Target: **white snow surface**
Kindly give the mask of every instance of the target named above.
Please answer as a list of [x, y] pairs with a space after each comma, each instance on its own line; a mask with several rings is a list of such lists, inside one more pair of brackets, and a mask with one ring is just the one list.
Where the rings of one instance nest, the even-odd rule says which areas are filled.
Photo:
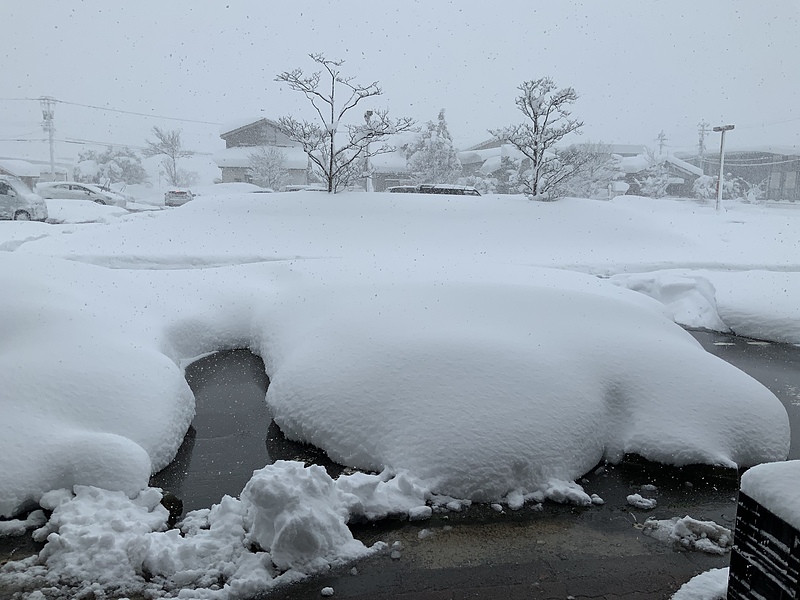
[[41, 502], [54, 511], [48, 523], [34, 532], [34, 539], [48, 542], [40, 554], [9, 565], [0, 571], [0, 589], [24, 593], [48, 587], [48, 597], [65, 598], [85, 597], [98, 589], [107, 594], [153, 597], [208, 598], [222, 599], [251, 597], [274, 587], [386, 549], [386, 544], [379, 542], [369, 549], [353, 537], [346, 524], [352, 515], [365, 515], [377, 508], [376, 496], [390, 502], [380, 502], [381, 509], [404, 513], [413, 502], [424, 503], [422, 493], [400, 497], [395, 490], [410, 483], [401, 476], [389, 479], [373, 475], [356, 474], [332, 480], [321, 466], [305, 467], [298, 462], [279, 461], [255, 472], [238, 499], [226, 495], [213, 507], [188, 513], [177, 529], [167, 530], [168, 511], [160, 504], [161, 491], [150, 487], [129, 498], [126, 494], [88, 486], [74, 486], [74, 495], [66, 489], [47, 493]]
[[748, 495], [771, 512], [782, 519], [796, 529], [800, 530], [800, 474], [800, 460], [763, 464], [750, 469], [741, 478], [741, 491]]
[[717, 555], [722, 555], [730, 551], [733, 543], [733, 535], [730, 530], [712, 521], [701, 521], [688, 516], [681, 518], [676, 517], [664, 520], [647, 519], [643, 525], [643, 532], [663, 542], [668, 542], [686, 549], [695, 550]]
[[107, 223], [119, 217], [130, 214], [126, 209], [111, 205], [103, 205], [85, 200], [45, 199], [48, 210], [48, 223]]
[[729, 575], [728, 567], [709, 570], [698, 575], [685, 584], [672, 596], [672, 600], [725, 600], [727, 593], [727, 586]]
[[[706, 463], [734, 467], [785, 459], [789, 445], [789, 422], [782, 404], [755, 380], [707, 353], [673, 321], [685, 315], [718, 328], [800, 342], [800, 317], [777, 291], [800, 288], [798, 212], [734, 204], [723, 215], [693, 202], [622, 197], [609, 202], [573, 199], [537, 204], [516, 196], [436, 197], [422, 195], [294, 193], [261, 195], [228, 186], [174, 210], [133, 214], [100, 224], [0, 223], [0, 376], [0, 409], [0, 516], [12, 516], [55, 489], [120, 492], [115, 498], [142, 498], [149, 476], [171, 461], [193, 416], [193, 398], [179, 367], [185, 359], [216, 350], [246, 347], [262, 356], [271, 383], [265, 400], [286, 437], [313, 443], [341, 463], [383, 473], [379, 481], [354, 476], [333, 487], [300, 469], [282, 468], [288, 491], [304, 490], [290, 518], [264, 508], [251, 524], [259, 544], [277, 544], [277, 522], [286, 518], [287, 552], [272, 550], [270, 560], [281, 568], [298, 564], [294, 546], [312, 545], [303, 569], [312, 570], [339, 558], [330, 548], [348, 548], [345, 521], [353, 509], [340, 495], [357, 498], [362, 515], [377, 519], [396, 510], [419, 516], [426, 501], [458, 506], [474, 501], [501, 502], [515, 508], [526, 500], [593, 501], [574, 481], [604, 459], [618, 461], [627, 452], [670, 464]], [[223, 499], [216, 513], [235, 514], [253, 493], [265, 507], [283, 501], [251, 481], [241, 500]]]

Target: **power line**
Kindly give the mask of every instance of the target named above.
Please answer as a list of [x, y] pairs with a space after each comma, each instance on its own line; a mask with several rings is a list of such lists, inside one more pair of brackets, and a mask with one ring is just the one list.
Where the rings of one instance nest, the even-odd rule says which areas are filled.
[[[125, 110], [66, 101], [57, 99], [52, 99], [56, 103], [105, 111], [160, 119], [183, 122], [211, 125], [221, 126], [223, 123], [181, 118]], [[40, 101], [40, 98], [0, 98], [0, 100], [7, 101]]]
[[[747, 167], [767, 166], [800, 162], [800, 155], [797, 158], [779, 161], [752, 163], [746, 163], [726, 161], [726, 166]], [[702, 157], [699, 159], [706, 164], [719, 165], [719, 159], [715, 160]]]
[[103, 107], [66, 101], [60, 100], [56, 100], [57, 103], [111, 112], [162, 119], [176, 121], [194, 123], [220, 126], [222, 123], [198, 120], [170, 117], [117, 109]]
[[736, 126], [742, 129], [751, 129], [761, 127], [776, 125], [783, 124], [796, 121], [800, 121], [800, 116], [795, 118], [787, 119], [785, 120], [759, 124], [752, 125]]

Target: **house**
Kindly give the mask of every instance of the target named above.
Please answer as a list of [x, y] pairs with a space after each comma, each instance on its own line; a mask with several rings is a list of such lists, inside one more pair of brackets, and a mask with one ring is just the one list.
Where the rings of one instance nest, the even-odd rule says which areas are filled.
[[641, 154], [633, 157], [621, 157], [619, 164], [620, 168], [625, 174], [624, 180], [629, 186], [627, 193], [637, 195], [641, 192], [641, 183], [645, 176], [644, 171], [655, 165], [661, 165], [668, 176], [667, 194], [677, 197], [693, 197], [693, 190], [694, 182], [700, 177], [704, 175], [703, 169], [670, 154], [657, 155], [653, 159]]
[[[800, 201], [800, 147], [784, 146], [765, 146], [755, 148], [726, 150], [724, 166], [726, 178], [731, 177], [741, 178], [752, 186], [760, 186], [766, 200], [777, 200]], [[703, 156], [686, 159], [695, 164], [700, 164], [709, 175], [718, 176], [719, 170], [719, 155], [709, 154]]]
[[308, 184], [308, 158], [300, 145], [287, 137], [280, 129], [277, 123], [267, 118], [258, 117], [256, 118], [242, 119], [224, 126], [220, 129], [220, 137], [226, 142], [226, 148], [213, 156], [214, 161], [221, 170], [223, 182], [252, 182], [248, 174], [250, 163], [250, 156], [260, 147], [277, 148], [284, 156], [283, 166], [287, 171], [287, 185], [299, 185]]
[[[512, 159], [516, 161], [525, 159], [522, 153], [510, 144], [492, 138], [458, 153], [458, 157], [462, 164], [464, 176], [488, 176], [500, 169], [503, 158]], [[594, 151], [600, 147], [611, 154], [623, 157], [633, 157], [644, 154], [647, 149], [642, 145], [614, 144], [589, 144], [574, 144], [578, 148], [589, 151]]]
[[[275, 121], [262, 117], [239, 120], [222, 127], [219, 135], [226, 143], [226, 149], [214, 154], [214, 160], [221, 170], [223, 182], [252, 182], [247, 172], [250, 165], [250, 156], [258, 147], [276, 148], [284, 154], [284, 168], [288, 171], [287, 186], [305, 185], [312, 183], [308, 177], [311, 167], [308, 157], [300, 145], [285, 135]], [[410, 141], [404, 134], [398, 134], [386, 143], [394, 150], [369, 158], [369, 168], [372, 178], [372, 190], [377, 191], [385, 191], [387, 187], [409, 182], [405, 157], [401, 148]], [[357, 185], [367, 185], [365, 176]]]

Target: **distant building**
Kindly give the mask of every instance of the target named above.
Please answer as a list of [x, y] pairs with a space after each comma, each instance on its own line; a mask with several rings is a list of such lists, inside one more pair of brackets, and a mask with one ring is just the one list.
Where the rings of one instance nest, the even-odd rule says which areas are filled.
[[[725, 150], [725, 176], [739, 177], [751, 185], [761, 187], [765, 199], [775, 201], [779, 200], [800, 201], [800, 147], [767, 146], [749, 149]], [[701, 165], [708, 175], [719, 176], [719, 155], [709, 152], [703, 156], [688, 158], [687, 161]]]
[[[313, 182], [308, 180], [311, 169], [308, 157], [300, 145], [286, 136], [275, 121], [265, 118], [251, 118], [228, 124], [221, 129], [220, 136], [226, 143], [226, 149], [214, 155], [214, 160], [222, 172], [222, 182], [252, 182], [248, 174], [250, 163], [250, 155], [260, 147], [276, 148], [285, 155], [284, 167], [288, 171], [287, 186], [306, 185]], [[402, 134], [386, 143], [397, 147], [394, 151], [378, 155], [369, 160], [369, 167], [372, 174], [372, 186], [375, 191], [384, 191], [387, 187], [409, 182], [406, 161], [400, 147], [409, 141]], [[366, 176], [353, 183], [357, 185], [366, 186]]]
[[[669, 181], [666, 190], [670, 196], [681, 197], [693, 197], [694, 193], [693, 189], [695, 180], [704, 175], [703, 169], [686, 161], [669, 154], [654, 156], [655, 164], [663, 166], [668, 176]], [[647, 169], [652, 166], [651, 160], [643, 154], [635, 156], [622, 157], [619, 163], [620, 169], [625, 173], [624, 180], [629, 186], [626, 194], [639, 195], [642, 180]]]
[[223, 182], [252, 182], [248, 174], [250, 163], [250, 157], [260, 146], [277, 148], [285, 157], [283, 166], [287, 171], [287, 185], [299, 185], [308, 184], [308, 158], [300, 145], [287, 137], [273, 120], [265, 118], [250, 118], [228, 124], [221, 129], [220, 136], [226, 143], [226, 149], [214, 155], [214, 161], [221, 170]]

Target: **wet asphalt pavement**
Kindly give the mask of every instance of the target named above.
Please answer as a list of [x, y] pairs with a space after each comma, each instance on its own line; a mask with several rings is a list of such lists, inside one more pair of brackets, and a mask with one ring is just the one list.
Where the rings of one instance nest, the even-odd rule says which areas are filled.
[[[379, 598], [413, 600], [476, 598], [667, 598], [691, 577], [708, 569], [727, 566], [729, 558], [679, 550], [642, 534], [641, 523], [649, 517], [664, 519], [688, 515], [701, 520], [711, 520], [732, 529], [739, 473], [704, 467], [674, 469], [629, 457], [619, 466], [606, 465], [580, 482], [588, 492], [600, 495], [606, 501], [604, 506], [584, 508], [547, 503], [540, 512], [527, 505], [522, 510], [497, 513], [487, 506], [474, 506], [460, 513], [439, 513], [424, 523], [390, 521], [353, 527], [354, 534], [368, 546], [377, 541], [400, 544], [399, 556], [385, 552], [354, 565], [345, 565], [326, 574], [269, 594], [273, 600], [319, 598], [322, 587], [334, 587], [336, 597], [356, 599]], [[196, 362], [187, 369], [187, 379], [197, 395], [198, 416], [176, 463], [153, 478], [153, 484], [169, 489], [184, 499], [186, 510], [208, 506], [224, 493], [237, 494], [254, 470], [276, 459], [291, 459], [324, 464], [334, 477], [341, 470], [315, 448], [288, 442], [270, 420], [262, 399], [268, 383], [259, 358], [243, 350], [221, 353]], [[709, 332], [692, 332], [705, 348], [761, 381], [779, 397], [789, 412], [793, 432], [800, 432], [800, 347], [772, 344]], [[656, 485], [657, 509], [643, 512], [627, 505], [626, 497], [646, 484]], [[800, 458], [800, 443], [793, 438], [790, 458]]]
[[[399, 544], [399, 554], [383, 553], [271, 593], [269, 599], [318, 599], [323, 586], [334, 587], [336, 598], [416, 600], [550, 598], [667, 598], [694, 575], [712, 568], [727, 566], [729, 558], [679, 550], [642, 534], [641, 523], [649, 517], [665, 519], [687, 515], [733, 528], [739, 474], [729, 470], [700, 467], [678, 469], [660, 466], [632, 456], [619, 465], [601, 465], [580, 482], [588, 492], [600, 494], [606, 504], [585, 508], [547, 503], [539, 511], [528, 505], [519, 510], [499, 513], [486, 506], [474, 506], [462, 512], [441, 512], [424, 522], [389, 521], [352, 527], [355, 536], [369, 546], [377, 541]], [[323, 464], [334, 477], [343, 470], [315, 448], [287, 441], [271, 420], [263, 399], [268, 383], [260, 358], [245, 350], [220, 352], [187, 366], [186, 377], [197, 398], [197, 414], [174, 463], [151, 479], [151, 484], [169, 490], [183, 500], [185, 512], [217, 503], [223, 494], [238, 495], [254, 470], [281, 458]], [[800, 347], [763, 343], [717, 333], [693, 332], [706, 349], [754, 376], [777, 395], [789, 411], [793, 434], [790, 458], [800, 458]], [[639, 492], [643, 484], [657, 485], [658, 492], [644, 494], [658, 499], [658, 507], [651, 511], [636, 510], [627, 504], [626, 495]], [[0, 543], [0, 556], [19, 558], [37, 549], [26, 537]]]

